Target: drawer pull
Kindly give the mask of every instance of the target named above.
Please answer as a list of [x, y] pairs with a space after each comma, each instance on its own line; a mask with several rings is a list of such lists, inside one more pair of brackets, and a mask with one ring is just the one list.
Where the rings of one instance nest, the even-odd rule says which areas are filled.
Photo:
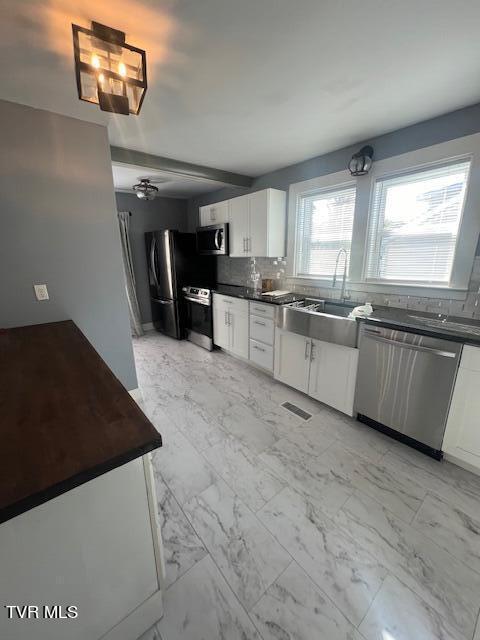
[[257, 311], [261, 312], [262, 313], [266, 313], [267, 310], [265, 308], [255, 307], [254, 306], [254, 310]]
[[253, 345], [253, 348], [260, 351], [265, 352], [265, 349], [257, 345]]
[[266, 326], [266, 323], [261, 321], [255, 320], [254, 323], [258, 325], [265, 326]]

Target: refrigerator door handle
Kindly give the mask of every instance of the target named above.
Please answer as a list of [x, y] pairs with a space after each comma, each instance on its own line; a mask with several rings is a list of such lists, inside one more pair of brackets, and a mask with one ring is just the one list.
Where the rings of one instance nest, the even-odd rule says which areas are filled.
[[150, 250], [150, 266], [154, 283], [158, 291], [159, 285], [156, 273], [155, 259], [156, 239], [153, 235]]

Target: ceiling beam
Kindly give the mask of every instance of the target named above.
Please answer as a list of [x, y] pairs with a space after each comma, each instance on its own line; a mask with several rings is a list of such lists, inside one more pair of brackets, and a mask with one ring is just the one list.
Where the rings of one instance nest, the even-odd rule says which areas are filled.
[[142, 152], [119, 147], [110, 146], [112, 163], [125, 164], [154, 169], [170, 173], [187, 177], [224, 183], [230, 185], [242, 187], [251, 187], [254, 179], [244, 175], [221, 170], [159, 156]]

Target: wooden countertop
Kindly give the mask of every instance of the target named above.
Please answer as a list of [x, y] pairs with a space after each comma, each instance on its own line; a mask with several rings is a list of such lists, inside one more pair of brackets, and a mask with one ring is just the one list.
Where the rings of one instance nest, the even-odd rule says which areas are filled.
[[67, 321], [0, 330], [0, 523], [11, 518], [150, 451], [161, 446], [162, 442], [160, 435], [85, 337], [72, 321]]

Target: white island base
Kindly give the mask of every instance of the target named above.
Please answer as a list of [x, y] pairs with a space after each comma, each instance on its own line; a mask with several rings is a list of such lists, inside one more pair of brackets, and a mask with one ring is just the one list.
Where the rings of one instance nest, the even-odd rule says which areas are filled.
[[[156, 501], [149, 453], [71, 490], [0, 525], [0, 596], [2, 603], [0, 614], [0, 639], [6, 640], [135, 640], [162, 617], [163, 553], [156, 509]], [[64, 618], [44, 619], [49, 614]]]

